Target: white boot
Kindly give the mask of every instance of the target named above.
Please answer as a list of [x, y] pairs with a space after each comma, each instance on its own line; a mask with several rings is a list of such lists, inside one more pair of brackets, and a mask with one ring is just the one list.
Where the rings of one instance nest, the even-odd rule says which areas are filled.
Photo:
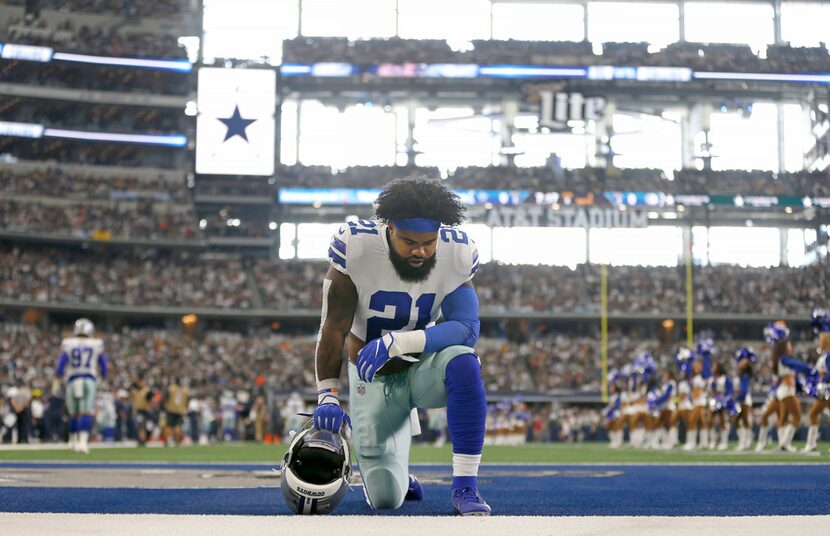
[[806, 445], [803, 450], [804, 453], [808, 453], [812, 452], [816, 450], [816, 446], [818, 435], [819, 429], [817, 425], [813, 426], [811, 425], [808, 430], [807, 439]]
[[653, 434], [651, 445], [652, 449], [656, 450], [660, 449], [662, 445], [666, 444], [666, 433], [665, 429], [661, 427], [655, 430]]
[[677, 445], [678, 441], [678, 429], [676, 426], [669, 429], [667, 442], [663, 446], [663, 448], [668, 450], [672, 449]]
[[709, 434], [710, 432], [708, 428], [703, 428], [700, 430], [699, 445], [699, 449], [705, 449], [709, 448]]
[[791, 441], [795, 431], [794, 427], [790, 425], [786, 425], [779, 428], [779, 449], [783, 451], [793, 452], [796, 450], [791, 446]]
[[718, 433], [718, 429], [713, 427], [709, 431], [709, 437], [708, 450], [715, 450], [717, 446]]
[[686, 442], [682, 449], [685, 451], [690, 451], [696, 449], [698, 430], [696, 429], [687, 429], [686, 438]]
[[621, 447], [622, 447], [624, 439], [624, 432], [623, 430], [619, 430], [613, 433], [615, 434], [614, 439], [613, 448], [617, 449]]
[[727, 423], [721, 431], [720, 440], [716, 450], [723, 451], [727, 450], [728, 446], [728, 440], [731, 426]]
[[796, 452], [797, 450], [792, 444], [793, 439], [795, 434], [798, 430], [798, 426], [790, 426], [789, 431], [785, 439], [785, 449], [789, 452]]
[[757, 452], [761, 452], [765, 449], [768, 439], [768, 433], [769, 429], [768, 426], [761, 426], [759, 429], [758, 439], [757, 444], [755, 450]]
[[641, 444], [642, 440], [642, 432], [643, 432], [642, 428], [636, 428], [629, 431], [629, 440], [630, 446], [634, 448], [638, 448]]
[[657, 430], [649, 430], [645, 432], [644, 441], [642, 448], [649, 449], [653, 448], [653, 444], [657, 435]]
[[751, 426], [744, 429], [744, 450], [751, 448], [753, 441], [753, 437], [752, 428]]
[[748, 428], [737, 428], [736, 433], [738, 437], [738, 444], [735, 450], [738, 452], [745, 450], [747, 448], [747, 444]]

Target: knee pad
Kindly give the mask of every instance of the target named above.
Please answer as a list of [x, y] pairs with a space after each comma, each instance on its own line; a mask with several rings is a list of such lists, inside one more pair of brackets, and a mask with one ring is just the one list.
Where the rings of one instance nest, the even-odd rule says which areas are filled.
[[365, 472], [361, 466], [361, 473], [367, 497], [371, 506], [376, 509], [397, 509], [403, 504], [408, 484], [408, 478], [405, 486], [402, 486], [393, 472], [386, 468], [382, 467], [378, 467], [368, 468]]

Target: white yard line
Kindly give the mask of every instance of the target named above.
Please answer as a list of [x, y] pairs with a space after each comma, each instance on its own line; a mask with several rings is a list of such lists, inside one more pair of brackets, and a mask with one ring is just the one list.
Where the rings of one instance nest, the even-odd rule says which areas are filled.
[[699, 536], [706, 533], [736, 536], [779, 536], [783, 534], [822, 534], [830, 530], [830, 516], [702, 517], [580, 517], [496, 516], [487, 518], [355, 516], [299, 516], [293, 517], [239, 516], [58, 514], [0, 513], [0, 526], [4, 535], [95, 536], [163, 534], [174, 534], [178, 536], [231, 535], [243, 534], [249, 536], [283, 534], [327, 534], [373, 536], [422, 536], [426, 534], [455, 534], [463, 531], [490, 536], [541, 535], [572, 535], [621, 534], [639, 536]]

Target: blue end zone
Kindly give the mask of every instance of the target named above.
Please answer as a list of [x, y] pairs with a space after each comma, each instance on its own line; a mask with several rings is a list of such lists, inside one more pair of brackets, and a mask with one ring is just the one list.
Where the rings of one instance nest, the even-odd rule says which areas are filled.
[[[480, 470], [482, 494], [492, 507], [494, 515], [617, 516], [733, 516], [830, 514], [825, 483], [830, 479], [830, 465], [662, 466], [487, 466]], [[12, 512], [141, 513], [174, 514], [290, 515], [277, 487], [234, 489], [48, 488], [0, 487], [0, 511]], [[360, 488], [356, 486], [335, 511], [341, 515], [450, 515], [449, 485], [425, 483], [423, 502], [407, 503], [397, 511], [371, 511], [364, 501]], [[450, 474], [450, 466], [414, 467], [412, 473], [445, 471]], [[229, 468], [252, 467], [261, 470], [271, 468], [265, 465], [233, 466]], [[220, 467], [191, 465], [195, 469]], [[15, 464], [28, 467], [39, 464]]]

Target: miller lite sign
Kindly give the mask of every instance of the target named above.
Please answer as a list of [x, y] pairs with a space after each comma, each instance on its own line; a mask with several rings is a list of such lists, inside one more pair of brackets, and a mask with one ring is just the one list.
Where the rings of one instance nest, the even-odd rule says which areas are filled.
[[584, 97], [581, 93], [549, 92], [540, 92], [541, 105], [539, 125], [559, 130], [566, 129], [568, 121], [595, 121], [602, 118], [606, 102], [603, 97]]

